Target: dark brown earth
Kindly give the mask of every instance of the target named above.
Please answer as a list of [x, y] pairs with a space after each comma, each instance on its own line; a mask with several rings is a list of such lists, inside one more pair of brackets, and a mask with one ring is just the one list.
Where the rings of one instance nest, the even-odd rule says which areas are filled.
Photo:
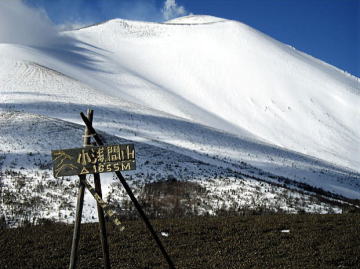
[[[198, 217], [175, 219], [152, 220], [153, 224], [157, 232], [169, 232], [169, 237], [160, 236], [166, 248], [173, 260], [177, 268], [360, 268], [360, 214], [343, 214], [341, 215], [280, 215], [229, 217]], [[0, 230], [0, 268], [68, 268], [73, 226], [61, 224], [49, 224], [47, 225]], [[165, 261], [141, 221], [125, 221], [126, 228], [124, 232], [120, 232], [115, 225], [108, 224], [108, 230], [112, 268], [167, 268]], [[80, 268], [102, 268], [102, 257], [97, 224], [86, 224], [81, 227], [80, 256]], [[289, 233], [280, 231], [290, 229]]]

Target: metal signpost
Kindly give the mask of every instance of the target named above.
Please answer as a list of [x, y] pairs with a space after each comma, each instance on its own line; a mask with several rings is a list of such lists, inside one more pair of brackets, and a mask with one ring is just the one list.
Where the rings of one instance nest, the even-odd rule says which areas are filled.
[[[136, 170], [135, 151], [133, 144], [117, 145], [105, 145], [100, 137], [92, 126], [93, 110], [88, 110], [86, 117], [82, 112], [80, 114], [86, 126], [83, 144], [84, 148], [64, 149], [56, 150], [52, 151], [53, 167], [54, 177], [70, 176], [77, 175], [80, 180], [77, 200], [76, 213], [69, 268], [72, 269], [76, 268], [78, 257], [78, 248], [80, 236], [80, 230], [85, 188], [87, 188], [97, 202], [100, 236], [102, 247], [104, 260], [104, 268], [109, 269], [110, 267], [109, 251], [104, 213], [122, 230], [124, 229], [119, 219], [106, 202], [102, 200], [102, 195], [100, 177], [99, 173], [110, 172], [114, 172], [122, 184], [133, 203], [143, 221], [153, 237], [167, 262], [170, 268], [175, 268], [174, 265], [166, 251], [151, 224], [121, 173], [120, 171]], [[86, 179], [86, 174], [93, 174], [95, 189]], [[95, 140], [98, 147], [92, 146], [90, 140], [92, 136]]]

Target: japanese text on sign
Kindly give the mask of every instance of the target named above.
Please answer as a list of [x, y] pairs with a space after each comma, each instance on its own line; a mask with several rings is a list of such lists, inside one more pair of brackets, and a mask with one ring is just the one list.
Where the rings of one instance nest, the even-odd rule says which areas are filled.
[[133, 170], [135, 170], [136, 165], [135, 160], [135, 150], [133, 144], [127, 144], [125, 145], [111, 145], [96, 147], [92, 147], [69, 149], [56, 150], [52, 151], [53, 167], [54, 177], [87, 174]]

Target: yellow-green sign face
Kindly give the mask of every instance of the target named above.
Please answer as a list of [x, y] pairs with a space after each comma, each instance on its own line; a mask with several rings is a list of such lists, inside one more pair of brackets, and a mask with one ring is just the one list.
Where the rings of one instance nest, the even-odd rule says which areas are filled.
[[87, 174], [122, 171], [132, 170], [136, 170], [135, 153], [134, 144], [126, 144], [124, 145], [111, 145], [96, 147], [92, 147], [56, 150], [52, 151], [53, 169], [54, 177], [69, 176]]

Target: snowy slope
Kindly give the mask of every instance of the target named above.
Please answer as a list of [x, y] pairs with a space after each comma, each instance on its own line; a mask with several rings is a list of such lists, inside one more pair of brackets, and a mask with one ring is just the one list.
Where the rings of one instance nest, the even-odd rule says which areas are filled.
[[[357, 198], [358, 193], [357, 180], [358, 176], [352, 177], [347, 176], [351, 172], [322, 161], [254, 140], [233, 135], [157, 111], [133, 104], [125, 102], [121, 98], [110, 97], [60, 73], [37, 64], [10, 60], [2, 62], [7, 66], [2, 70], [7, 70], [1, 78], [7, 88], [2, 93], [2, 110], [18, 110], [41, 114], [80, 123], [79, 111], [85, 111], [88, 106], [96, 110], [95, 118], [97, 128], [104, 130], [119, 136], [139, 141], [143, 141], [203, 159], [209, 162], [227, 167], [232, 164], [237, 165], [242, 161], [253, 165], [258, 168], [310, 184], [352, 198]], [[45, 138], [43, 143], [47, 142], [48, 150], [59, 147], [51, 138], [48, 143]], [[14, 143], [8, 143], [9, 147], [3, 144], [4, 151], [10, 150]], [[30, 144], [27, 153], [35, 146]], [[323, 174], [324, 169], [327, 173]]]
[[[359, 79], [281, 43], [241, 23], [208, 16], [188, 16], [160, 24], [122, 20], [118, 19], [78, 30], [61, 33], [67, 45], [42, 47], [23, 44], [0, 44], [0, 111], [20, 111], [33, 113], [74, 123], [81, 123], [78, 112], [90, 107], [95, 109], [95, 127], [112, 135], [151, 145], [219, 167], [265, 180], [279, 182], [274, 175], [284, 177], [353, 199], [360, 198], [359, 169], [360, 116], [358, 111], [360, 84]], [[37, 147], [31, 143], [22, 149], [14, 146], [16, 142], [12, 137], [12, 132], [0, 132], [1, 140], [14, 141], [1, 145], [2, 152], [15, 151], [20, 155], [27, 155]], [[46, 135], [40, 141], [45, 160], [49, 157], [45, 151], [66, 146]], [[5, 164], [10, 165], [12, 157], [8, 157]]]
[[[64, 148], [79, 147], [84, 127], [80, 125], [52, 118], [29, 113], [9, 111], [0, 113], [0, 137], [3, 145], [0, 151], [0, 212], [10, 226], [21, 224], [25, 221], [36, 222], [42, 218], [59, 220], [70, 223], [74, 220], [74, 205], [78, 181], [77, 177], [53, 178], [51, 169], [52, 165], [49, 148], [56, 148], [59, 144]], [[281, 186], [276, 186], [257, 179], [246, 177], [234, 169], [229, 169], [203, 162], [191, 157], [165, 149], [139, 142], [135, 142], [137, 153], [137, 170], [124, 173], [135, 194], [139, 197], [143, 185], [155, 182], [174, 179], [192, 183], [185, 188], [190, 189], [195, 186], [195, 191], [186, 202], [196, 204], [189, 206], [189, 210], [196, 210], [199, 214], [206, 213], [214, 214], [218, 210], [232, 208], [241, 210], [252, 209], [257, 209], [295, 213], [300, 211], [326, 213], [342, 212], [338, 206], [302, 192], [293, 191]], [[115, 206], [125, 209], [129, 199], [119, 182], [113, 179], [112, 174], [101, 174], [102, 186], [105, 199]], [[94, 221], [96, 204], [93, 198], [86, 192], [85, 198], [84, 221]], [[110, 144], [134, 142], [101, 133], [102, 137]], [[187, 200], [186, 196], [179, 196], [180, 201]]]
[[[236, 134], [259, 138], [273, 144], [356, 169], [359, 165], [359, 130], [354, 127], [360, 124], [359, 107], [359, 80], [311, 57], [303, 54], [264, 35], [238, 22], [224, 20], [220, 22], [191, 25], [184, 25], [188, 19], [183, 18], [180, 25], [163, 25], [115, 20], [97, 26], [84, 29], [72, 34], [78, 38], [106, 50], [111, 53], [113, 67], [108, 71], [112, 72], [111, 77], [116, 83], [117, 88], [108, 92], [117, 96], [132, 96], [130, 100], [198, 122]], [[188, 21], [193, 22], [193, 16]]]
[[[335, 68], [276, 41], [241, 23], [207, 16], [189, 16], [162, 24], [116, 20], [64, 34], [76, 41], [65, 51], [54, 50], [28, 51], [20, 58], [33, 61], [61, 72], [107, 95], [118, 97], [125, 101], [142, 105], [235, 134], [251, 138], [255, 137], [263, 141], [355, 169], [359, 166], [359, 132], [356, 127], [360, 122], [358, 107], [359, 103], [359, 79], [351, 76]], [[3, 55], [21, 55], [24, 48], [3, 49]]]

